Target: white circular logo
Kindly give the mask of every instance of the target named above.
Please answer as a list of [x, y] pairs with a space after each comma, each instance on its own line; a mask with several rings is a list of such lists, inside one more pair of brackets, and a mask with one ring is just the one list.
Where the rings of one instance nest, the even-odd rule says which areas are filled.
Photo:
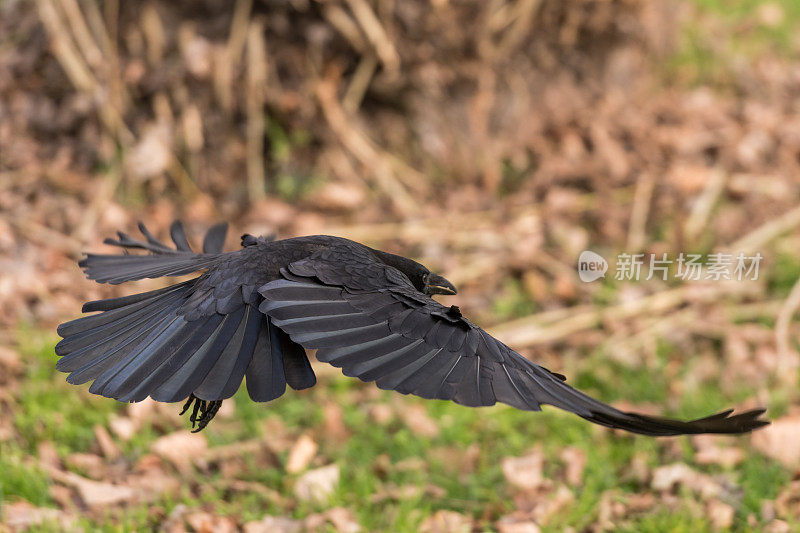
[[604, 278], [608, 268], [608, 263], [602, 256], [592, 251], [586, 250], [581, 253], [578, 259], [578, 275], [583, 282], [589, 282], [594, 281], [600, 278]]

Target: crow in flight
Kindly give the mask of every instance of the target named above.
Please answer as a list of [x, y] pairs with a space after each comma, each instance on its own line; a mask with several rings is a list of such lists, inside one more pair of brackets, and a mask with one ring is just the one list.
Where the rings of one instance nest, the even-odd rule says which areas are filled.
[[[542, 404], [552, 405], [604, 426], [652, 436], [709, 433], [745, 433], [768, 424], [761, 408], [733, 415], [731, 410], [688, 422], [621, 411], [570, 387], [561, 375], [534, 364], [466, 319], [456, 306], [444, 306], [430, 296], [456, 294], [453, 284], [411, 259], [380, 251], [347, 239], [329, 236], [310, 236], [279, 240], [243, 235], [241, 250], [222, 252], [228, 225], [219, 224], [207, 231], [200, 254], [192, 251], [180, 221], [169, 228], [175, 249], [159, 241], [140, 223], [139, 228], [146, 240], [137, 240], [123, 233], [105, 243], [126, 249], [123, 255], [89, 254], [79, 263], [90, 279], [110, 284], [204, 271], [196, 278], [150, 292], [85, 303], [83, 312], [100, 312], [59, 325], [58, 370], [69, 373], [66, 381], [78, 385], [93, 380], [90, 392], [130, 403], [150, 398], [163, 402], [186, 401], [184, 412], [195, 403], [190, 420], [199, 432], [214, 417], [223, 400], [232, 397], [244, 378], [250, 398], [259, 403], [281, 397], [288, 385], [297, 390], [313, 386], [317, 380], [305, 352], [315, 348], [317, 360], [342, 368], [343, 374], [376, 383], [377, 387], [431, 399], [451, 400], [466, 406], [488, 406], [501, 402], [523, 410], [539, 411]], [[132, 249], [146, 250], [146, 255], [126, 253]]]

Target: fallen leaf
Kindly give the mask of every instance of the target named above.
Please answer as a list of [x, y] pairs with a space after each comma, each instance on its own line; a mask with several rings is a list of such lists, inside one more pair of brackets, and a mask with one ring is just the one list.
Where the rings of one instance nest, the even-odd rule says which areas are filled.
[[301, 521], [285, 517], [281, 517], [266, 515], [261, 520], [248, 522], [243, 525], [243, 533], [296, 533], [302, 530], [303, 524]]
[[184, 517], [190, 510], [186, 504], [178, 503], [172, 510], [163, 522], [159, 526], [160, 531], [163, 533], [187, 533]]
[[536, 521], [541, 524], [546, 524], [554, 515], [561, 514], [574, 500], [574, 496], [571, 490], [565, 486], [561, 484], [554, 494], [542, 502], [537, 504], [533, 510], [533, 516]]
[[368, 406], [368, 413], [375, 422], [381, 425], [384, 425], [391, 421], [394, 416], [394, 411], [390, 406], [384, 403], [379, 403]]
[[707, 475], [694, 470], [684, 463], [676, 463], [657, 468], [653, 471], [653, 475], [651, 483], [651, 488], [663, 492], [667, 492], [672, 491], [681, 486], [685, 487], [699, 494], [705, 499], [715, 497], [723, 492], [723, 487], [716, 481]]
[[541, 485], [543, 481], [542, 473], [544, 462], [544, 454], [540, 449], [536, 449], [526, 455], [521, 457], [508, 457], [503, 459], [501, 464], [504, 475], [507, 482], [516, 488], [524, 490], [530, 490], [535, 489]]
[[781, 25], [785, 19], [785, 13], [782, 6], [777, 2], [767, 2], [760, 5], [757, 10], [757, 17], [760, 23], [765, 26], [771, 28], [775, 28]]
[[192, 462], [194, 458], [202, 457], [205, 453], [207, 449], [207, 441], [205, 436], [200, 433], [192, 433], [184, 431], [179, 431], [161, 437], [154, 442], [150, 448], [152, 452], [170, 462], [180, 471], [186, 474], [191, 468]]
[[287, 472], [294, 474], [305, 470], [313, 459], [318, 449], [316, 442], [309, 435], [302, 435], [294, 444], [289, 453], [286, 468]]
[[[125, 478], [126, 484], [137, 490], [143, 500], [148, 501], [152, 501], [157, 499], [166, 494], [176, 494], [180, 491], [181, 484], [176, 476], [167, 474], [159, 467], [145, 468], [141, 473], [134, 474]], [[137, 470], [142, 470], [140, 469], [137, 464]]]
[[581, 449], [574, 447], [567, 447], [561, 452], [560, 456], [566, 465], [566, 470], [565, 474], [566, 480], [570, 485], [577, 486], [581, 484], [583, 476], [583, 471], [587, 462], [586, 453]]
[[128, 503], [136, 499], [137, 495], [136, 491], [130, 487], [122, 485], [116, 485], [108, 483], [90, 480], [72, 472], [66, 472], [51, 468], [49, 471], [50, 477], [59, 482], [76, 489], [81, 499], [88, 507], [97, 508], [124, 503]]
[[377, 503], [387, 500], [395, 500], [399, 501], [403, 500], [420, 498], [427, 495], [433, 498], [443, 498], [446, 494], [446, 490], [435, 485], [428, 484], [423, 487], [416, 485], [407, 485], [397, 486], [389, 484], [376, 492], [370, 496], [370, 502]]
[[768, 523], [763, 530], [764, 533], [789, 533], [793, 530], [786, 521], [775, 519]]
[[94, 425], [94, 433], [103, 456], [109, 459], [116, 459], [121, 455], [121, 451], [105, 428], [105, 427], [98, 425]]
[[18, 352], [8, 347], [0, 346], [0, 384], [9, 383], [11, 379], [22, 371], [22, 362]]
[[183, 518], [196, 533], [233, 533], [239, 530], [231, 518], [223, 516], [217, 516], [204, 511], [187, 512]]
[[110, 420], [109, 425], [112, 432], [121, 440], [127, 442], [135, 435], [138, 428], [136, 423], [131, 418], [118, 416]]
[[754, 448], [768, 457], [778, 460], [784, 465], [791, 468], [800, 465], [800, 415], [794, 414], [773, 420], [771, 424], [751, 434], [751, 443]]
[[54, 445], [51, 441], [42, 441], [37, 444], [37, 454], [40, 465], [46, 468], [56, 469], [60, 469], [61, 463]]
[[149, 397], [140, 402], [135, 402], [128, 405], [127, 412], [128, 416], [136, 425], [137, 430], [141, 425], [142, 423], [153, 418], [157, 410], [157, 403]]
[[360, 531], [361, 527], [356, 520], [352, 512], [348, 509], [341, 507], [337, 507], [327, 510], [325, 514], [332, 524], [337, 532], [342, 533], [356, 533]]
[[95, 480], [100, 480], [104, 478], [106, 473], [106, 464], [102, 457], [95, 454], [83, 453], [71, 453], [65, 460], [66, 464], [71, 468], [79, 470]]
[[323, 408], [324, 422], [323, 426], [326, 438], [339, 442], [344, 442], [348, 436], [348, 432], [344, 423], [344, 412], [341, 406], [336, 403], [327, 403]]
[[12, 503], [5, 503], [2, 507], [2, 520], [0, 524], [0, 530], [3, 524], [13, 531], [23, 531], [47, 523], [56, 523], [64, 530], [69, 529], [75, 518], [57, 509], [38, 507], [24, 500], [19, 500]]
[[742, 449], [734, 447], [709, 447], [697, 452], [694, 457], [695, 462], [699, 464], [714, 464], [722, 466], [726, 468], [731, 468], [739, 464], [745, 459], [745, 455]]
[[734, 441], [731, 439], [726, 439], [718, 435], [696, 435], [691, 438], [692, 443], [696, 451], [694, 458], [695, 462], [699, 464], [716, 464], [727, 468], [731, 468], [744, 460], [744, 451], [740, 448], [729, 445]]
[[428, 416], [425, 406], [421, 404], [404, 405], [397, 409], [398, 414], [406, 426], [416, 435], [422, 437], [431, 438], [436, 437], [439, 433], [439, 428], [435, 421]]
[[707, 502], [706, 507], [707, 515], [715, 528], [722, 529], [728, 529], [732, 526], [735, 513], [735, 511], [733, 507], [716, 499], [712, 499]]
[[796, 520], [800, 517], [800, 481], [792, 481], [782, 489], [775, 500], [774, 507], [780, 517]]
[[454, 511], [444, 510], [440, 510], [423, 520], [419, 528], [420, 533], [469, 533], [472, 529], [472, 519], [469, 517]]
[[524, 519], [520, 520], [510, 516], [501, 518], [495, 524], [499, 533], [540, 533], [541, 529], [534, 521]]
[[629, 512], [642, 512], [650, 510], [657, 503], [655, 495], [649, 492], [645, 492], [643, 493], [635, 493], [627, 495], [626, 494], [625, 501]]
[[295, 485], [295, 495], [301, 500], [319, 503], [325, 503], [338, 485], [340, 473], [338, 465], [333, 464], [323, 467], [311, 470], [302, 475], [297, 481]]

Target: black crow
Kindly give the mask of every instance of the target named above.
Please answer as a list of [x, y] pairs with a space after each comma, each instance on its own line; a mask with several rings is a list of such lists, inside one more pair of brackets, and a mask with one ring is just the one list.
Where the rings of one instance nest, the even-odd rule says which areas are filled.
[[[343, 374], [376, 383], [377, 387], [431, 399], [451, 400], [464, 406], [488, 406], [501, 402], [523, 410], [538, 411], [547, 403], [601, 425], [653, 436], [707, 433], [745, 433], [768, 424], [761, 408], [733, 415], [731, 410], [688, 422], [621, 411], [570, 387], [562, 376], [533, 363], [467, 320], [456, 306], [444, 306], [430, 296], [456, 294], [453, 284], [411, 259], [367, 247], [347, 239], [323, 235], [277, 240], [244, 234], [240, 251], [222, 252], [227, 224], [214, 225], [206, 234], [201, 253], [192, 251], [180, 221], [169, 228], [175, 250], [159, 241], [141, 223], [139, 227], [146, 240], [136, 240], [123, 233], [104, 242], [126, 249], [123, 255], [89, 254], [79, 263], [91, 280], [114, 284], [147, 278], [204, 272], [194, 279], [149, 292], [85, 303], [83, 312], [100, 312], [59, 325], [58, 370], [69, 373], [66, 381], [78, 385], [93, 380], [90, 392], [126, 402], [137, 402], [149, 397], [165, 403], [187, 400], [184, 411], [194, 404], [191, 420], [201, 430], [214, 417], [222, 401], [234, 395], [244, 378], [251, 400], [264, 403], [283, 395], [287, 384], [297, 390], [314, 386], [316, 379], [305, 350], [316, 349], [317, 360], [342, 368]], [[150, 254], [127, 254], [129, 249], [142, 249]]]

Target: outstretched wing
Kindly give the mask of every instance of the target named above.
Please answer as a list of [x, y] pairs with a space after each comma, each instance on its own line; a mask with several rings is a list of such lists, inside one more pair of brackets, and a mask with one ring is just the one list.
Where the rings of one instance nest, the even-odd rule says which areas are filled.
[[344, 374], [376, 383], [378, 387], [427, 398], [450, 400], [469, 406], [486, 406], [501, 402], [525, 410], [540, 410], [542, 404], [550, 404], [602, 425], [648, 435], [669, 435], [703, 433], [738, 433], [750, 431], [769, 423], [758, 418], [763, 410], [750, 411], [735, 415], [729, 410], [704, 418], [685, 422], [621, 411], [566, 385], [563, 377], [533, 363], [464, 318], [457, 308], [444, 306], [418, 291], [402, 273], [373, 259], [363, 250], [342, 246], [322, 251], [306, 259], [292, 263], [282, 271], [283, 278], [266, 284], [258, 290], [265, 299], [259, 309], [296, 342], [308, 349], [317, 349], [317, 358], [343, 369]]
[[202, 253], [196, 253], [191, 249], [182, 224], [176, 220], [170, 227], [170, 235], [177, 248], [172, 248], [159, 241], [141, 222], [138, 227], [147, 241], [137, 240], [122, 232], [118, 232], [118, 239], [106, 239], [104, 243], [128, 249], [142, 249], [152, 253], [147, 255], [89, 254], [79, 264], [85, 271], [88, 278], [103, 283], [118, 284], [128, 281], [165, 276], [175, 276], [189, 274], [212, 266], [224, 260], [227, 254], [222, 253], [227, 227], [225, 223], [216, 225], [209, 229], [204, 240]]
[[258, 267], [264, 239], [246, 238], [242, 251], [222, 253], [227, 226], [223, 224], [212, 227], [205, 236], [202, 253], [193, 253], [181, 224], [176, 221], [169, 230], [176, 247], [172, 248], [159, 241], [140, 223], [140, 229], [146, 240], [140, 241], [119, 232], [119, 239], [105, 242], [126, 249], [141, 249], [151, 253], [147, 255], [119, 255], [89, 254], [80, 264], [90, 278], [101, 282], [118, 283], [137, 279], [186, 274], [206, 269], [199, 277], [170, 287], [131, 296], [90, 302], [84, 305], [83, 312], [101, 311], [60, 325], [57, 332], [64, 338], [56, 347], [58, 370], [69, 373], [67, 380], [74, 385], [92, 381], [90, 392], [124, 401], [139, 401], [149, 396], [159, 401], [176, 402], [193, 395], [202, 400], [217, 401], [233, 396], [246, 375], [249, 394], [255, 401], [269, 401], [283, 394], [287, 383], [294, 388], [305, 388], [314, 384], [315, 378], [302, 348], [294, 343], [258, 310], [259, 296], [254, 287], [266, 281]]

